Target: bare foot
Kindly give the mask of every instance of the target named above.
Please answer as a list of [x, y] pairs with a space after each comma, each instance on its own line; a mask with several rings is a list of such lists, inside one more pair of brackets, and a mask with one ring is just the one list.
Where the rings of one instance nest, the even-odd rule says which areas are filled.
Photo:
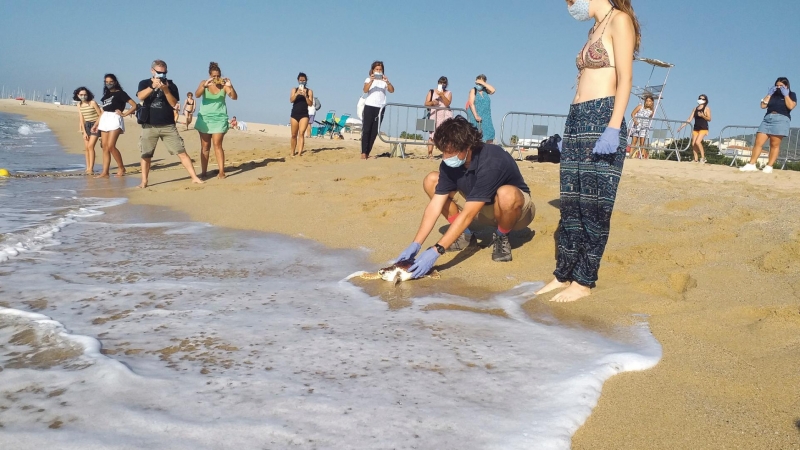
[[137, 188], [143, 189], [148, 187], [148, 183], [145, 181], [144, 181], [139, 185], [138, 184]]
[[224, 179], [226, 178], [226, 174], [224, 173], [219, 173], [217, 177], [219, 179]]
[[95, 178], [109, 178], [109, 174], [107, 173], [101, 173], [95, 176], [93, 177]]
[[206, 172], [202, 172], [204, 173], [198, 174], [199, 178], [204, 179], [207, 177], [207, 173]]
[[534, 294], [539, 295], [547, 293], [557, 289], [565, 288], [569, 286], [571, 282], [561, 282], [555, 277], [551, 282], [546, 285], [541, 289]]
[[123, 177], [125, 175], [126, 171], [124, 170], [118, 170], [115, 175], [117, 177]]
[[193, 184], [204, 184], [204, 181], [196, 177], [192, 181]]
[[368, 159], [367, 158], [367, 155], [363, 153], [362, 153], [360, 158], [364, 160]]
[[555, 296], [550, 300], [553, 302], [562, 303], [573, 302], [580, 299], [591, 295], [591, 288], [581, 285], [577, 282], [573, 282], [569, 287]]

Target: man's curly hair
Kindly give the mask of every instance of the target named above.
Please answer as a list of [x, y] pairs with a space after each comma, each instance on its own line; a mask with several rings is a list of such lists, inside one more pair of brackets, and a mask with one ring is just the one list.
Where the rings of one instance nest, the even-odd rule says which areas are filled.
[[467, 121], [467, 119], [461, 116], [457, 116], [446, 120], [436, 127], [433, 140], [437, 148], [444, 152], [448, 152], [461, 151], [469, 149], [477, 149], [481, 147], [483, 139], [481, 131]]

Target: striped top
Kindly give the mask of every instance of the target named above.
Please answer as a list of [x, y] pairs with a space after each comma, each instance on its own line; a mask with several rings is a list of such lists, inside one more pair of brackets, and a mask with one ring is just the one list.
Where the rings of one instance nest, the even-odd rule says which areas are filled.
[[98, 117], [98, 114], [95, 108], [89, 103], [81, 103], [79, 109], [83, 117], [84, 121], [91, 122], [97, 121]]

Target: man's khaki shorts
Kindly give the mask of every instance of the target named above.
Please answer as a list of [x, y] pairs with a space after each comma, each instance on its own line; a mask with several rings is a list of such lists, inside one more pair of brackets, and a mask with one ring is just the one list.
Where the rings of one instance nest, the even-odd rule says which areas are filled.
[[139, 146], [142, 159], [152, 159], [159, 139], [161, 139], [171, 155], [186, 153], [183, 140], [178, 131], [175, 125], [154, 126], [143, 123]]
[[[525, 199], [520, 217], [512, 230], [520, 230], [529, 226], [532, 222], [535, 216], [535, 207], [532, 202], [530, 194], [520, 191]], [[485, 204], [481, 209], [479, 214], [473, 222], [480, 225], [496, 227], [497, 223], [494, 212], [494, 204]], [[458, 192], [454, 199], [458, 207], [459, 211], [461, 211], [466, 200], [462, 193]]]

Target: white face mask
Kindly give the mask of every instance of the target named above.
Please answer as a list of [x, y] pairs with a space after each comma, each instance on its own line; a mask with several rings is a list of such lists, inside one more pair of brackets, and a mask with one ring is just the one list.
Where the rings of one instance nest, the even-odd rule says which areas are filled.
[[587, 21], [591, 19], [589, 12], [589, 0], [576, 0], [572, 5], [568, 7], [568, 11], [573, 18], [579, 21]]
[[447, 166], [452, 168], [456, 168], [460, 167], [464, 165], [466, 161], [466, 157], [463, 161], [458, 156], [458, 154], [455, 155], [449, 158], [443, 160], [443, 161]]
[[699, 99], [698, 98], [697, 103], [700, 105], [702, 105], [706, 103], [705, 100]]

